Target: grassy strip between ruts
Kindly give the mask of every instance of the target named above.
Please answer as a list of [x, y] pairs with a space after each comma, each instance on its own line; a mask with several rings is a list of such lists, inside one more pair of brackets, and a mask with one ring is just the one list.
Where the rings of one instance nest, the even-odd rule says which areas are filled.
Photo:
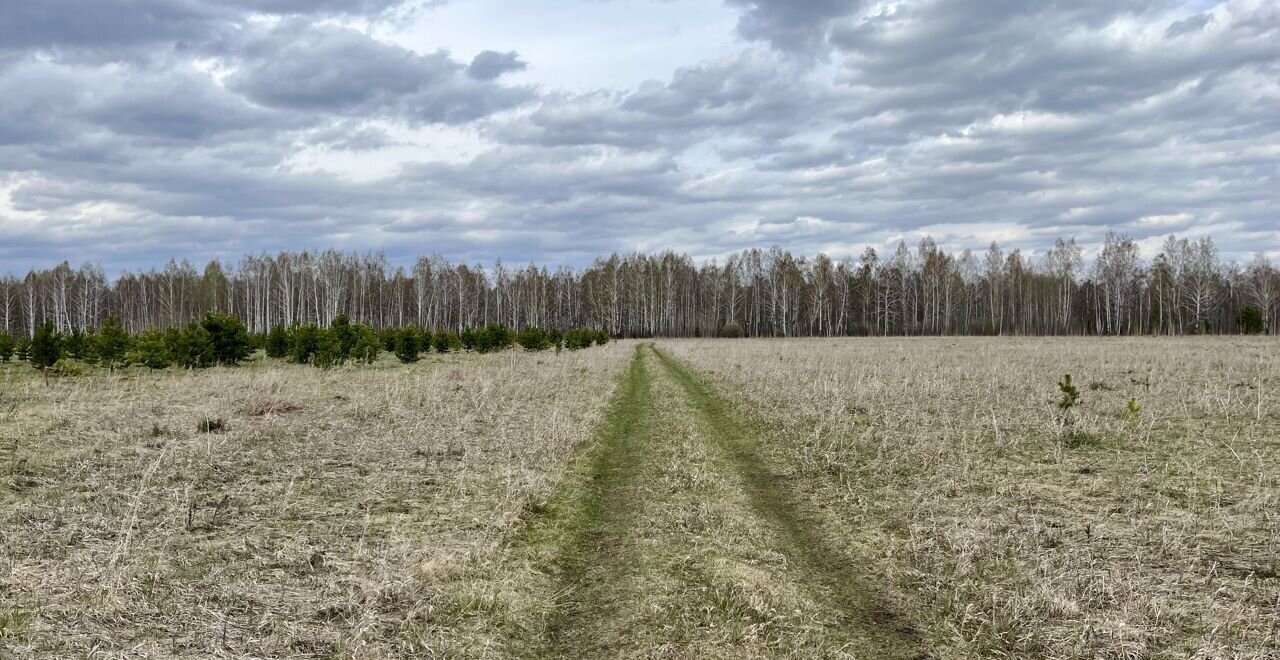
[[[505, 635], [508, 657], [835, 658], [924, 658], [911, 629], [894, 616], [875, 591], [858, 581], [856, 565], [831, 547], [814, 515], [781, 483], [779, 474], [757, 450], [748, 428], [698, 379], [650, 347], [639, 347], [596, 441], [584, 447], [553, 499], [531, 515], [526, 528], [509, 546], [513, 594], [517, 625]], [[666, 367], [654, 375], [646, 365], [656, 355]]]
[[698, 412], [701, 420], [708, 428], [707, 434], [728, 458], [740, 477], [754, 512], [775, 527], [784, 546], [782, 550], [798, 570], [798, 579], [819, 590], [824, 598], [844, 615], [840, 624], [855, 631], [861, 647], [878, 658], [928, 658], [915, 630], [897, 614], [877, 587], [859, 578], [855, 560], [839, 550], [823, 534], [820, 516], [787, 485], [787, 475], [769, 463], [748, 426], [737, 419], [729, 404], [716, 395], [712, 388], [672, 358], [654, 349], [670, 377], [679, 383]]
[[615, 395], [600, 435], [573, 465], [556, 495], [540, 510], [533, 510], [530, 523], [513, 542], [512, 550], [543, 570], [555, 581], [546, 616], [512, 643], [511, 655], [518, 657], [567, 657], [579, 634], [591, 628], [591, 621], [605, 618], [617, 593], [618, 574], [628, 569], [619, 546], [628, 534], [637, 507], [629, 500], [646, 458], [642, 440], [651, 431], [644, 426], [651, 403], [651, 385], [643, 355], [643, 347], [639, 345], [623, 383]]

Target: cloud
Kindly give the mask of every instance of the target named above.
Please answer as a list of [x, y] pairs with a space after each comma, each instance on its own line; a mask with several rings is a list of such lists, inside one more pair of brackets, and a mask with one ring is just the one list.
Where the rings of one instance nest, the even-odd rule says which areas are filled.
[[240, 48], [236, 71], [227, 80], [228, 87], [256, 103], [268, 107], [353, 116], [393, 116], [416, 122], [465, 123], [517, 105], [533, 98], [528, 89], [504, 86], [466, 75], [467, 68], [443, 51], [422, 55], [377, 40], [354, 29], [316, 25], [292, 19], [250, 39]]
[[58, 51], [96, 50], [103, 59], [135, 55], [139, 49], [161, 45], [171, 47], [195, 47], [230, 34], [251, 13], [279, 16], [302, 15], [314, 17], [375, 15], [402, 4], [405, 0], [41, 0], [37, 2], [9, 3], [0, 22], [0, 50], [40, 49]]
[[527, 65], [515, 51], [503, 53], [490, 50], [486, 50], [475, 56], [467, 69], [467, 75], [478, 80], [493, 80], [507, 73], [526, 70]]
[[[703, 257], [775, 243], [806, 253], [829, 247], [843, 257], [931, 234], [946, 248], [983, 247], [992, 239], [1033, 252], [1064, 236], [1095, 243], [1110, 229], [1153, 240], [1170, 232], [1209, 226], [1229, 259], [1280, 245], [1275, 225], [1280, 186], [1280, 7], [1264, 0], [1185, 4], [1171, 0], [1053, 3], [963, 0], [844, 1], [726, 0], [739, 19], [719, 22], [726, 51], [646, 82], [586, 91], [539, 77], [552, 50], [516, 40], [447, 50], [427, 39], [408, 39], [387, 15], [409, 7], [390, 0], [94, 0], [51, 0], [14, 8], [0, 30], [0, 271], [88, 255], [115, 267], [304, 247], [386, 248], [391, 256], [438, 252], [456, 259], [526, 259], [577, 264], [616, 250], [675, 248]], [[134, 21], [116, 20], [125, 3], [139, 12]], [[565, 51], [566, 61], [592, 55]]]
[[826, 49], [827, 34], [834, 20], [854, 13], [862, 4], [861, 0], [811, 0], [803, 2], [784, 0], [727, 0], [727, 4], [741, 8], [743, 12], [737, 27], [739, 34], [748, 39], [766, 41], [780, 50], [815, 54]]

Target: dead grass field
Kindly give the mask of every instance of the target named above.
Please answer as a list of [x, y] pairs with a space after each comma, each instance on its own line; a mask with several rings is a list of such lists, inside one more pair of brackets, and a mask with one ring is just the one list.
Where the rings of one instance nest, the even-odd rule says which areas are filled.
[[[25, 364], [0, 367], [0, 658], [411, 657], [453, 647], [448, 619], [473, 605], [452, 600], [436, 584], [444, 567], [487, 561], [510, 533], [528, 502], [546, 500], [577, 445], [590, 436], [632, 349], [614, 345], [575, 353], [441, 356], [406, 367], [387, 356], [374, 368], [351, 366], [329, 371], [280, 363], [192, 372], [138, 370], [112, 376], [103, 372], [46, 384]], [[205, 417], [225, 420], [225, 432], [201, 433], [196, 427]]]
[[[707, 340], [620, 342], [578, 353], [435, 356], [421, 363], [319, 370], [276, 363], [194, 372], [96, 372], [46, 385], [27, 364], [0, 366], [0, 658], [1003, 658], [1264, 659], [1280, 657], [1280, 344], [1262, 339], [988, 339]], [[1083, 399], [1068, 426], [1061, 421], [1056, 382], [1070, 372]], [[224, 431], [201, 432], [200, 421], [222, 419]]]
[[[965, 339], [790, 340], [739, 342], [659, 342], [659, 346], [702, 373], [758, 423], [776, 462], [792, 467], [794, 480], [828, 509], [826, 534], [842, 539], [895, 591], [939, 658], [1280, 658], [1280, 344], [1268, 339], [1216, 338], [1156, 339]], [[1078, 419], [1071, 434], [1059, 421], [1057, 381], [1069, 372], [1082, 393]], [[1127, 411], [1130, 397], [1142, 408], [1136, 417]]]

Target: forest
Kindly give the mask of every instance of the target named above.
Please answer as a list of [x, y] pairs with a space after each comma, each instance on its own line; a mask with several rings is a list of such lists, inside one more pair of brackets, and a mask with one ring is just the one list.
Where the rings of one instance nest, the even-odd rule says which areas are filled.
[[0, 278], [0, 333], [30, 338], [45, 321], [58, 333], [84, 332], [115, 316], [129, 335], [186, 326], [210, 313], [238, 316], [252, 335], [264, 335], [274, 327], [329, 326], [341, 315], [376, 331], [409, 326], [456, 333], [497, 323], [517, 331], [530, 327], [552, 329], [597, 328], [615, 337], [1008, 335], [1149, 335], [1275, 333], [1280, 317], [1280, 273], [1262, 253], [1246, 265], [1223, 262], [1212, 239], [1168, 238], [1156, 258], [1144, 261], [1134, 240], [1112, 232], [1090, 264], [1074, 239], [1060, 240], [1042, 256], [1032, 256], [992, 243], [986, 251], [948, 253], [927, 237], [913, 249], [903, 241], [887, 256], [869, 248], [856, 260], [834, 260], [826, 255], [798, 256], [780, 248], [752, 249], [700, 264], [684, 253], [611, 255], [581, 269], [451, 263], [438, 256], [421, 257], [409, 268], [390, 264], [385, 254], [327, 251], [250, 255], [233, 265], [214, 260], [201, 269], [184, 259], [144, 272], [124, 272], [110, 280], [101, 266], [89, 262], [77, 269], [65, 262], [53, 268]]

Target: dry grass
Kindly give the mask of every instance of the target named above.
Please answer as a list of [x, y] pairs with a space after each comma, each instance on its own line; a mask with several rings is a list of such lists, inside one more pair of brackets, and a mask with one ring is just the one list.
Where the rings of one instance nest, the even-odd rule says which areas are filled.
[[[1265, 339], [1210, 338], [1202, 339], [907, 339], [660, 342], [658, 346], [699, 370], [757, 422], [777, 463], [794, 466], [796, 481], [829, 511], [823, 533], [843, 541], [905, 601], [938, 658], [1277, 658], [1280, 651], [1280, 345]], [[1065, 425], [1056, 406], [1058, 379], [1072, 373], [1083, 397], [1073, 422]], [[1131, 397], [1142, 409], [1136, 416], [1127, 409]]]
[[[407, 366], [391, 362], [325, 371], [274, 363], [204, 371], [100, 373], [45, 382], [27, 365], [0, 366], [0, 658], [403, 658], [408, 657], [871, 658], [923, 644], [934, 658], [1278, 658], [1280, 628], [1280, 345], [1261, 339], [896, 339], [656, 342], [677, 364], [627, 342], [566, 354], [450, 355]], [[1070, 372], [1083, 401], [1064, 423], [1056, 382]]]
[[614, 344], [577, 353], [444, 356], [406, 367], [387, 359], [371, 368], [354, 366], [328, 371], [276, 363], [196, 372], [143, 370], [60, 379], [49, 386], [27, 365], [0, 365], [0, 657], [168, 658], [173, 657], [369, 658], [448, 655], [451, 648], [484, 644], [452, 626], [484, 604], [460, 601], [447, 586], [469, 567], [491, 564], [528, 504], [548, 499], [576, 446], [590, 436], [633, 347]]

